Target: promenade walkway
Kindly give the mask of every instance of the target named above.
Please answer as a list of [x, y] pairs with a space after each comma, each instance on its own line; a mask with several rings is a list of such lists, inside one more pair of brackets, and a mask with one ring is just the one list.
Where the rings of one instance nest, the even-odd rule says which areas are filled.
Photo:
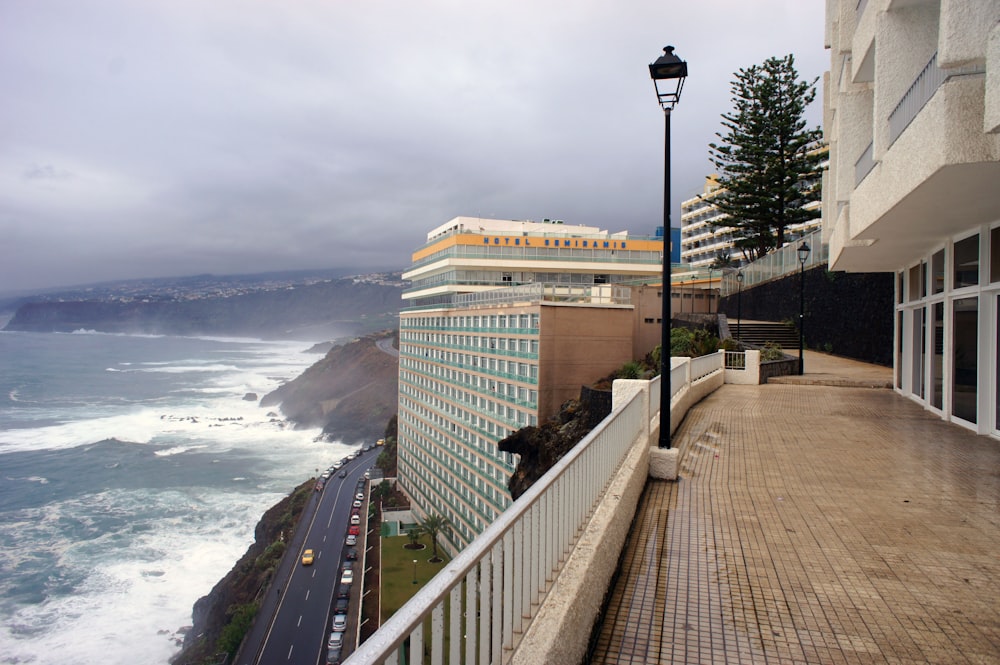
[[891, 390], [851, 386], [891, 381], [891, 370], [807, 352], [804, 375], [788, 383], [757, 386], [725, 385], [691, 410], [673, 440], [680, 449], [680, 479], [674, 482], [648, 480], [591, 661], [598, 664], [692, 663], [1000, 663], [1000, 442], [946, 423]]

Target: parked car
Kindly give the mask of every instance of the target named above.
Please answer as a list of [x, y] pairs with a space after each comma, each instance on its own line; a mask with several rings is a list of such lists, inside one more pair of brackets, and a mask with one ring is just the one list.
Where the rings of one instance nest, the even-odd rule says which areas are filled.
[[345, 585], [351, 585], [353, 582], [353, 570], [345, 570], [342, 574], [340, 582]]
[[346, 556], [347, 560], [358, 560], [358, 553], [356, 549], [348, 549]]
[[345, 632], [347, 628], [347, 618], [346, 614], [335, 614], [333, 619], [332, 628], [333, 632]]
[[335, 614], [346, 614], [348, 610], [349, 606], [349, 598], [338, 598], [335, 602]]
[[360, 500], [355, 500], [352, 505], [352, 506], [356, 508], [360, 508], [362, 504], [362, 501]]
[[343, 645], [343, 633], [337, 632], [332, 632], [329, 637], [327, 647], [328, 645], [328, 649], [341, 649]]
[[360, 527], [357, 525], [353, 525], [355, 526], [350, 526], [348, 531], [349, 535], [353, 535], [355, 536], [360, 535]]
[[301, 563], [302, 561], [302, 565], [312, 565], [314, 561], [314, 551], [311, 549], [306, 549], [303, 553]]
[[337, 599], [349, 599], [350, 593], [350, 587], [345, 585], [338, 586]]
[[359, 500], [364, 500], [364, 494], [363, 492], [359, 492], [355, 494], [355, 499], [361, 501]]
[[360, 516], [357, 514], [355, 514], [351, 516], [351, 525], [359, 525], [360, 523]]
[[341, 648], [336, 648], [334, 649], [328, 649], [327, 658], [327, 665], [340, 665], [341, 661]]
[[353, 534], [349, 534], [344, 541], [347, 546], [353, 546], [357, 544], [357, 535]]

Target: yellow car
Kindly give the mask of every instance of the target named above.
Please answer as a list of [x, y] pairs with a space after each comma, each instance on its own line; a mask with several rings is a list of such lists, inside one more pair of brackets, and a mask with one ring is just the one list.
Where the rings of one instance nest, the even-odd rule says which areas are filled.
[[312, 549], [306, 549], [303, 554], [302, 559], [302, 565], [311, 565], [314, 561], [314, 553]]

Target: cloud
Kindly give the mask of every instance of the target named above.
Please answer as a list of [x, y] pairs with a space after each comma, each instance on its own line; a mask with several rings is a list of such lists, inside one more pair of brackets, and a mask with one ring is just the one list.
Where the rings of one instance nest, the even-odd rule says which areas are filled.
[[0, 77], [6, 92], [0, 115], [0, 231], [19, 244], [0, 246], [0, 289], [33, 288], [119, 277], [312, 267], [404, 268], [427, 230], [456, 215], [554, 219], [646, 234], [662, 222], [663, 123], [646, 67], [669, 40], [689, 63], [690, 77], [673, 119], [673, 205], [698, 192], [710, 168], [706, 153], [728, 104], [733, 71], [793, 51], [804, 78], [819, 76], [826, 67], [821, 3], [769, 0], [690, 3], [529, 0], [462, 2], [457, 0], [275, 3], [263, 0], [179, 1], [41, 0], [0, 5]]

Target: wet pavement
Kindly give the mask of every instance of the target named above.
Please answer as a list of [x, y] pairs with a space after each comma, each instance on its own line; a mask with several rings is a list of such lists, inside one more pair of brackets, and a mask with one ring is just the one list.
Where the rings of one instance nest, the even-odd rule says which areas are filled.
[[806, 375], [784, 383], [755, 386], [725, 385], [690, 410], [673, 439], [680, 452], [680, 480], [647, 482], [597, 643], [592, 663], [1000, 663], [1000, 442], [950, 424], [888, 389], [854, 387], [860, 385], [891, 385], [891, 369], [806, 352]]

